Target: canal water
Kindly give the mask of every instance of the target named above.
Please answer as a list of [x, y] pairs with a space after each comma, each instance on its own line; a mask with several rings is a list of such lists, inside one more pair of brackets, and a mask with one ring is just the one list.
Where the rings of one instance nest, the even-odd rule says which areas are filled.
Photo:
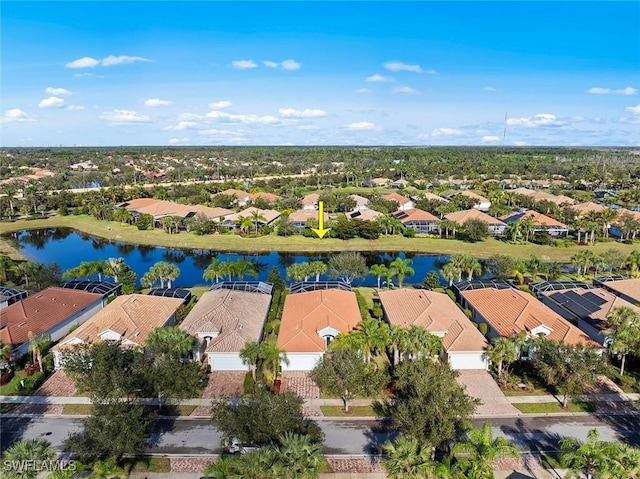
[[[137, 274], [139, 279], [155, 262], [164, 261], [176, 264], [182, 273], [172, 285], [185, 287], [208, 284], [202, 277], [203, 272], [214, 257], [221, 260], [245, 258], [253, 262], [259, 275], [258, 280], [266, 281], [272, 266], [277, 267], [282, 277], [286, 279], [286, 268], [295, 263], [318, 260], [325, 261], [334, 253], [312, 254], [276, 252], [253, 254], [192, 249], [167, 248], [132, 244], [108, 240], [66, 228], [50, 228], [47, 229], [24, 231], [8, 235], [9, 241], [29, 260], [45, 264], [57, 263], [63, 271], [73, 268], [83, 261], [92, 261], [114, 257], [123, 257], [125, 261]], [[404, 280], [405, 284], [419, 284], [430, 270], [438, 270], [448, 259], [447, 255], [400, 253], [363, 252], [368, 266], [375, 264], [388, 264], [397, 257], [408, 258], [413, 261], [411, 266], [415, 271], [414, 275], [407, 275]], [[377, 280], [372, 275], [365, 278], [353, 281], [355, 286], [376, 286]], [[322, 275], [321, 279], [331, 279]]]

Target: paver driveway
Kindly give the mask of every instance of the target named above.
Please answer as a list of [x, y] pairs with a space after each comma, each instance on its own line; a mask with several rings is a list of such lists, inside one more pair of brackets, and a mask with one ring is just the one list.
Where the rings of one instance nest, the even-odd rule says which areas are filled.
[[477, 407], [476, 414], [482, 416], [512, 416], [521, 415], [520, 411], [511, 405], [495, 381], [487, 371], [479, 370], [460, 370], [457, 382], [465, 388], [468, 395], [479, 399], [483, 402]]

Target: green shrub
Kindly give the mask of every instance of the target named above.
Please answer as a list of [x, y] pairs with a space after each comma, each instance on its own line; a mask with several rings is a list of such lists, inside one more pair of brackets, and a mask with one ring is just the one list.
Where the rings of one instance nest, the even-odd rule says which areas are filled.
[[244, 394], [252, 394], [254, 391], [254, 385], [255, 385], [251, 371], [248, 371], [245, 375], [243, 383], [243, 390]]
[[488, 327], [486, 323], [480, 323], [478, 326], [478, 330], [484, 335], [482, 336], [486, 336], [488, 332]]
[[403, 236], [408, 238], [412, 238], [416, 236], [416, 231], [410, 228], [406, 228], [403, 232]]
[[618, 370], [614, 370], [611, 374], [612, 378], [614, 382], [623, 387], [631, 387], [635, 385], [636, 381], [633, 377], [626, 375], [621, 375]]
[[45, 379], [45, 375], [42, 371], [38, 371], [31, 376], [24, 378], [24, 389], [21, 390], [26, 394], [30, 394], [36, 390]]
[[377, 305], [373, 307], [373, 308], [371, 311], [372, 316], [375, 318], [379, 319], [383, 317], [383, 311], [381, 307]]
[[455, 303], [456, 301], [456, 297], [454, 292], [450, 289], [446, 289], [447, 294]]

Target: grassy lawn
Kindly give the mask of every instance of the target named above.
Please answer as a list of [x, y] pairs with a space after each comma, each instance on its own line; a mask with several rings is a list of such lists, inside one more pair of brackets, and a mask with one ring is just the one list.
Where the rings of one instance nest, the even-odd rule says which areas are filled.
[[550, 392], [544, 389], [537, 388], [532, 390], [503, 390], [504, 396], [542, 396], [551, 394]]
[[0, 386], [0, 395], [9, 396], [22, 395], [18, 388], [20, 385], [20, 381], [26, 377], [24, 371], [19, 371], [15, 373], [14, 377], [11, 381], [4, 385]]
[[190, 405], [178, 405], [176, 406], [171, 406], [167, 409], [163, 409], [160, 413], [160, 415], [173, 416], [189, 416], [196, 408], [196, 406]]
[[512, 405], [524, 413], [538, 413], [581, 412], [595, 412], [596, 408], [595, 404], [590, 402], [570, 402], [567, 408], [562, 408], [561, 404], [557, 402], [551, 403], [516, 403]]
[[374, 304], [373, 302], [374, 294], [376, 294], [376, 289], [371, 287], [356, 287], [358, 288], [353, 288], [358, 290], [363, 298], [366, 302], [368, 308], [371, 309], [373, 308]]
[[132, 458], [124, 460], [124, 469], [130, 473], [170, 473], [170, 459], [163, 457], [146, 457], [142, 458]]
[[367, 416], [376, 416], [375, 412], [371, 406], [351, 406], [349, 409], [349, 413], [345, 413], [342, 406], [319, 406], [324, 416], [335, 417], [348, 417], [352, 416], [356, 417]]
[[65, 404], [63, 407], [62, 414], [67, 415], [91, 415], [93, 411], [93, 406], [90, 404]]
[[[69, 227], [90, 234], [109, 239], [135, 244], [141, 244], [180, 248], [207, 249], [219, 251], [258, 252], [282, 251], [306, 253], [341, 251], [389, 251], [442, 254], [467, 253], [479, 258], [487, 258], [494, 254], [504, 254], [519, 258], [529, 258], [533, 253], [549, 261], [568, 262], [570, 257], [584, 247], [560, 248], [532, 244], [514, 245], [491, 238], [479, 243], [468, 243], [463, 241], [421, 237], [407, 238], [400, 236], [383, 236], [376, 240], [367, 240], [359, 238], [350, 240], [307, 238], [300, 235], [286, 237], [280, 237], [274, 234], [258, 238], [243, 238], [237, 235], [210, 235], [200, 236], [186, 232], [170, 235], [159, 229], [148, 231], [140, 231], [134, 226], [124, 225], [118, 222], [99, 221], [87, 215], [73, 216], [60, 216], [56, 215], [49, 218], [0, 223], [0, 234], [30, 229], [37, 229], [57, 227]], [[597, 244], [588, 248], [598, 255], [611, 247], [617, 249], [627, 255], [638, 246], [611, 242]], [[0, 237], [0, 253], [15, 256], [20, 254], [4, 239]]]

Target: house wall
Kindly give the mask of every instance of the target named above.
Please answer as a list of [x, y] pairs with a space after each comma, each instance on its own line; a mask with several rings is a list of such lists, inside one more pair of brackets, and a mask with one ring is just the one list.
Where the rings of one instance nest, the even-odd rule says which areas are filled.
[[488, 224], [488, 229], [489, 233], [495, 236], [498, 235], [502, 235], [506, 229], [507, 227], [506, 225], [496, 224]]
[[289, 361], [289, 365], [282, 364], [282, 371], [288, 371], [300, 370], [307, 371], [312, 370], [323, 356], [323, 353], [293, 353], [287, 352], [287, 357]]
[[[104, 307], [106, 300], [105, 298], [100, 298], [89, 305], [46, 331], [42, 334], [49, 334], [53, 342], [58, 341], [66, 336], [73, 327], [81, 325], [93, 316]], [[31, 341], [28, 341], [12, 351], [12, 356], [17, 358], [29, 352], [29, 348]]]
[[419, 234], [434, 234], [438, 232], [438, 228], [436, 222], [426, 222], [410, 221], [404, 224], [405, 227], [415, 230]]

